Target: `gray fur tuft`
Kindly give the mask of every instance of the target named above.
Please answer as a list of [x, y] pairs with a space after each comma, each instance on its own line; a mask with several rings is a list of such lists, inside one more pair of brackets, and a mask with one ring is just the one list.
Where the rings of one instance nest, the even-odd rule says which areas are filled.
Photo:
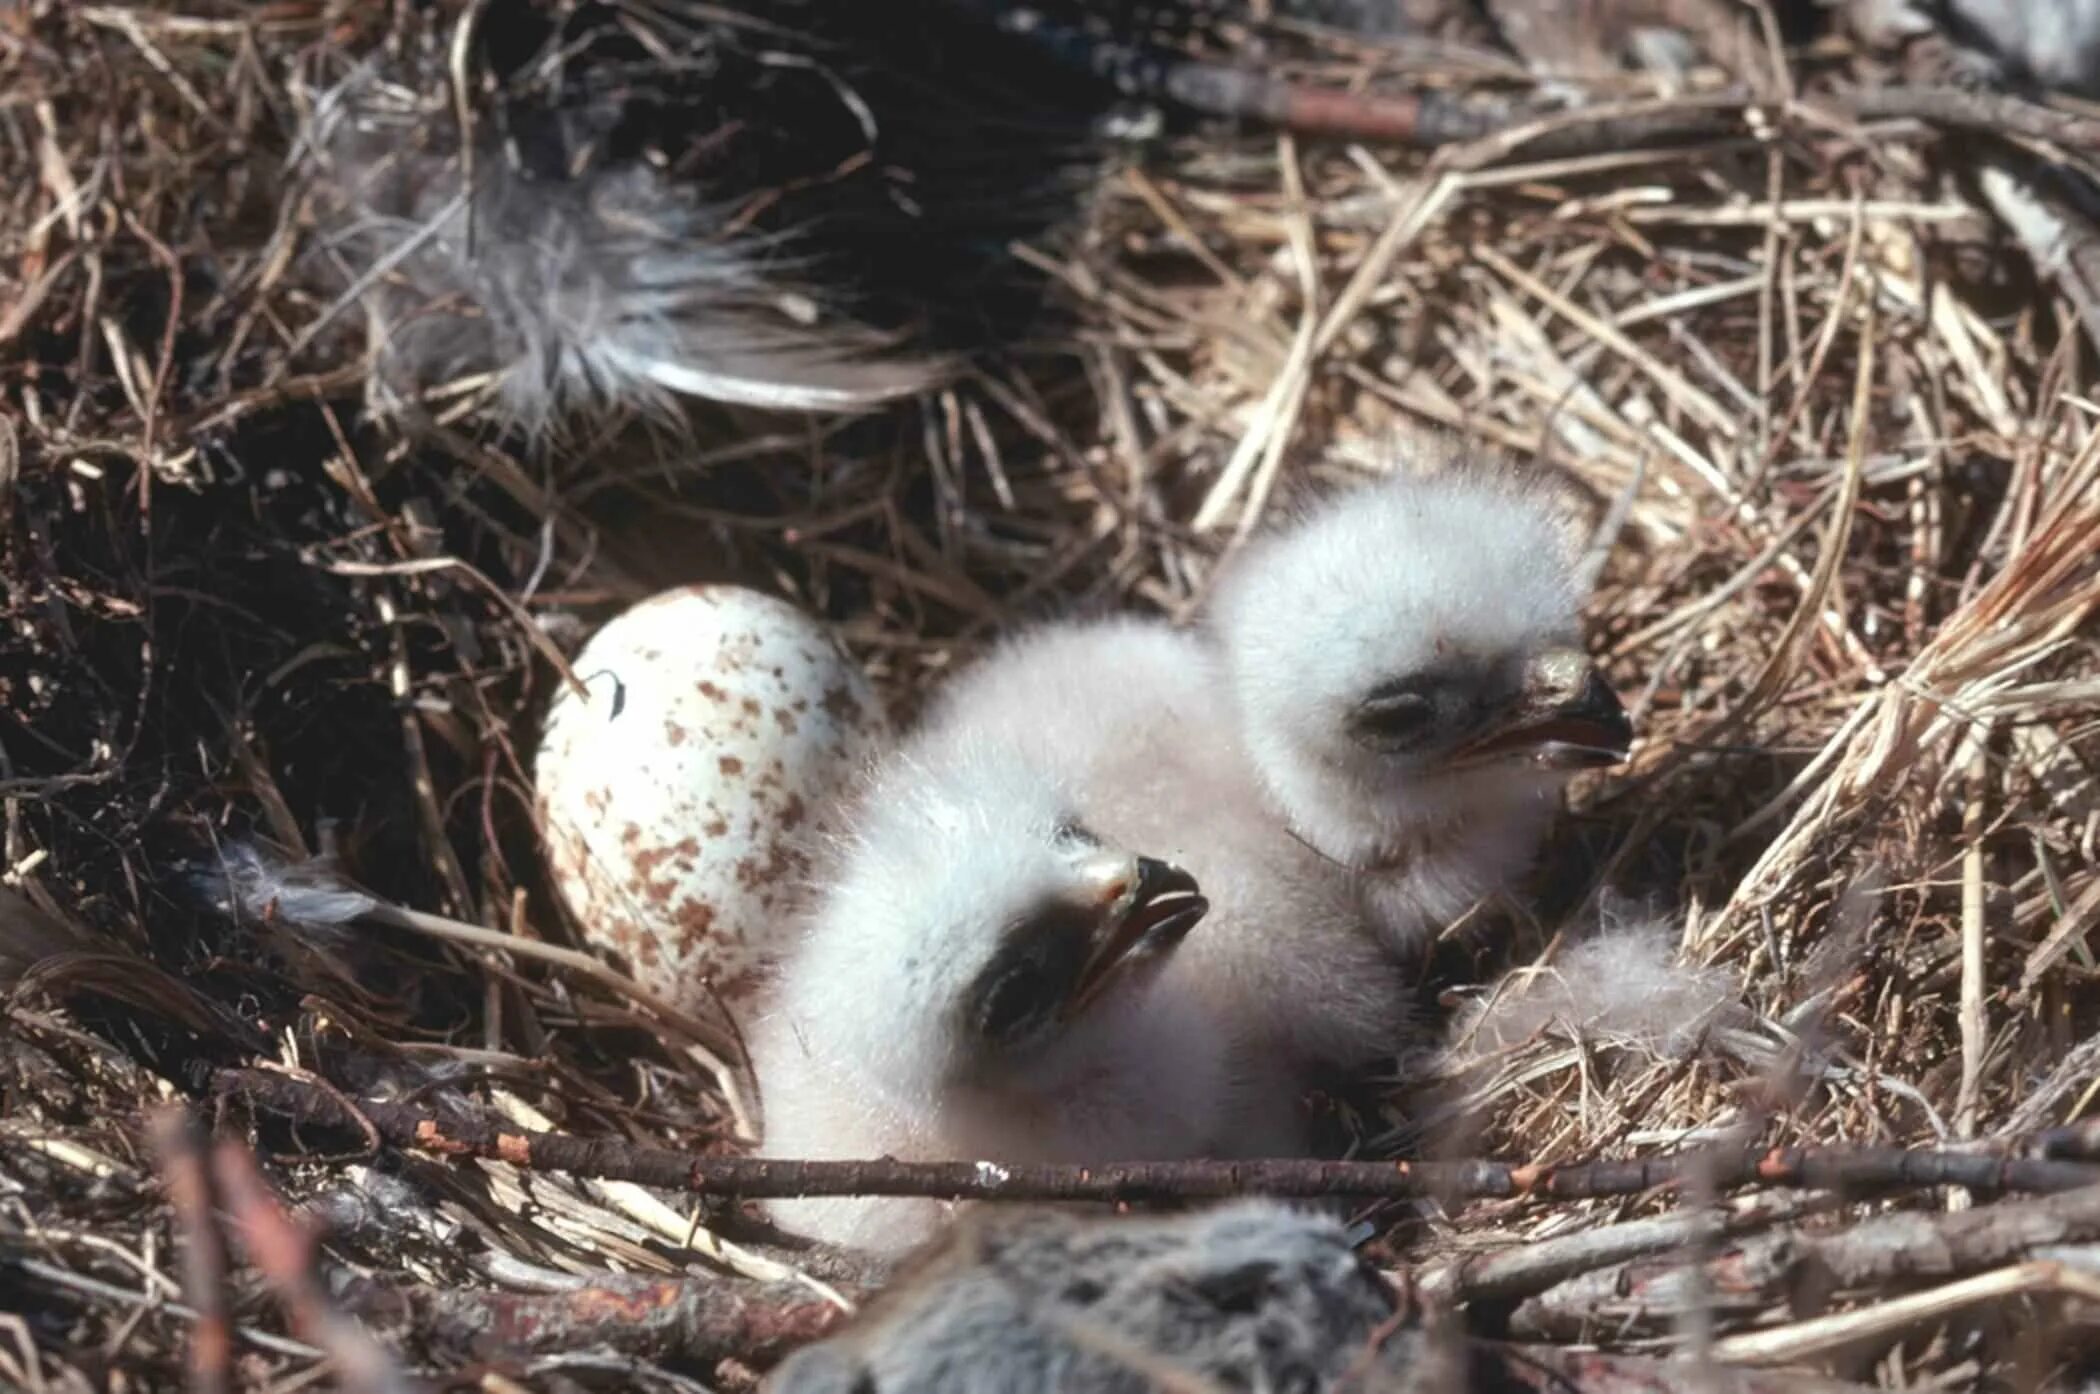
[[850, 412], [927, 389], [948, 371], [939, 359], [909, 356], [867, 327], [828, 314], [794, 279], [795, 266], [776, 239], [736, 229], [732, 214], [640, 159], [544, 175], [525, 168], [510, 145], [480, 137], [465, 160], [442, 78], [399, 81], [368, 63], [316, 101], [302, 147], [333, 226], [324, 249], [345, 288], [338, 309], [361, 303], [370, 327], [372, 405], [383, 414], [399, 414], [429, 393], [484, 393], [499, 420], [532, 436], [544, 436], [575, 420], [639, 414], [675, 423], [681, 397], [782, 410]]
[[233, 918], [286, 925], [305, 933], [326, 937], [346, 933], [353, 923], [380, 907], [379, 899], [341, 879], [325, 861], [295, 861], [253, 842], [230, 842], [219, 848], [216, 857], [191, 867], [192, 882], [203, 901], [215, 911]]

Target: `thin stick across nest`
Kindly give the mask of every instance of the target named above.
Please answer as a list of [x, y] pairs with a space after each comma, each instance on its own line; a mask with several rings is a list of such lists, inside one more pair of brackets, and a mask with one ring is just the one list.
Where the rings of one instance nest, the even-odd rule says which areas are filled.
[[[1893, 1385], [2022, 1378], [2087, 1354], [2089, 1285], [2090, 1207], [2086, 1186], [2093, 1149], [2023, 1147], [2090, 1112], [2100, 1047], [2091, 936], [2100, 923], [2100, 440], [2094, 431], [2091, 114], [1997, 93], [1901, 86], [1839, 39], [1670, 94], [1617, 74], [1586, 81], [1595, 103], [1549, 113], [1507, 59], [1223, 22], [1270, 47], [1174, 49], [1184, 98], [1264, 115], [1313, 93], [1320, 135], [1204, 128], [1110, 174], [1069, 234], [1010, 248], [1059, 316], [928, 397], [851, 424], [696, 412], [680, 445], [616, 423], [555, 453], [528, 451], [440, 393], [412, 438], [361, 415], [362, 346], [310, 275], [325, 255], [318, 210], [283, 178], [297, 96], [408, 40], [418, 7], [332, 11], [296, 2], [258, 13], [31, 4], [6, 26], [0, 142], [22, 174], [0, 190], [0, 610], [12, 642], [0, 659], [0, 971], [6, 972], [0, 1286], [24, 1321], [0, 1351], [0, 1383], [65, 1389], [92, 1350], [154, 1387], [231, 1380], [303, 1380], [323, 1355], [276, 1310], [219, 1300], [239, 1247], [206, 1210], [239, 1208], [267, 1249], [271, 1210], [194, 1146], [155, 1172], [147, 1108], [171, 1092], [251, 1105], [260, 1139], [303, 1158], [273, 1179], [309, 1214], [367, 1213], [267, 1270], [285, 1296], [337, 1259], [365, 1277], [327, 1295], [425, 1371], [499, 1358], [519, 1381], [567, 1379], [602, 1341], [627, 1379], [770, 1354], [831, 1324], [820, 1256], [739, 1243], [728, 1207], [682, 1210], [693, 1195], [898, 1185], [926, 1194], [1183, 1198], [1249, 1187], [1470, 1202], [1376, 1207], [1382, 1254], [1480, 1323], [1562, 1340], [1680, 1341], [1743, 1360], [1828, 1360]], [[743, 1123], [716, 1078], [567, 926], [539, 870], [525, 754], [565, 653], [592, 624], [662, 585], [735, 577], [827, 616], [901, 711], [1004, 628], [1062, 609], [1192, 613], [1221, 559], [1295, 493], [1378, 467], [1429, 428], [1566, 472], [1591, 504], [1598, 589], [1588, 626], [1642, 733], [1629, 769], [1588, 778], [1516, 925], [1462, 925], [1441, 949], [1439, 982], [1482, 983], [1515, 964], [1552, 971], [1557, 933], [1621, 893], [1678, 924], [1680, 948], [1737, 999], [1681, 1050], [1556, 1019], [1518, 1041], [1438, 1061], [1424, 1090], [1365, 1099], [1344, 1121], [1415, 1164], [1034, 1173], [851, 1164], [789, 1172], [726, 1155]], [[382, 897], [475, 927], [443, 938], [382, 923], [331, 936], [200, 912], [170, 867], [247, 833], [334, 855]], [[647, 50], [677, 5], [606, 6]], [[438, 37], [472, 36], [488, 5], [435, 9]], [[658, 1329], [583, 1317], [637, 1304], [675, 1315]], [[569, 1342], [473, 1343], [544, 1322]], [[485, 92], [471, 79], [438, 93], [446, 113]], [[1599, 1377], [1560, 1350], [1554, 1378]]]

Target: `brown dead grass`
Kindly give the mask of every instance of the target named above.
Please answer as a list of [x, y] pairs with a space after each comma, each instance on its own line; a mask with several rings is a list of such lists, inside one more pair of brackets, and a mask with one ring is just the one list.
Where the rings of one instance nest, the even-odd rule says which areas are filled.
[[[569, 941], [537, 868], [524, 755], [556, 672], [542, 651], [665, 583], [732, 576], [788, 593], [833, 619], [899, 707], [1006, 625], [1076, 605], [1191, 611], [1218, 559], [1310, 478], [1381, 467], [1426, 429], [1570, 472], [1591, 500], [1600, 580], [1591, 626], [1642, 732], [1632, 765], [1584, 783], [1523, 929], [1469, 966], [1535, 961], [1608, 890], [1681, 915], [1685, 953], [1735, 975], [1744, 1001], [1688, 1059], [1652, 1059], [1559, 1030], [1451, 1075], [1389, 1140], [1464, 1136], [1466, 1148], [1549, 1161], [1668, 1148], [1694, 1138], [1911, 1144], [2003, 1140], [2084, 1116], [2099, 1085], [2090, 934], [2100, 919], [2099, 463], [2091, 359], [2073, 308], [2000, 230], [1959, 146], [1916, 124], [1854, 130], [1801, 119], [1760, 135], [1530, 162], [1214, 134], [1111, 178], [1076, 253], [1024, 247], [1079, 312], [1080, 333], [869, 424], [706, 418], [678, 453], [635, 433], [538, 456], [477, 436], [471, 419], [409, 442], [360, 422], [355, 334], [307, 335], [326, 305], [298, 270], [308, 213], [281, 173], [289, 123], [328, 66], [381, 40], [381, 14], [291, 5], [29, 6], [0, 15], [0, 515], [6, 519], [5, 863], [12, 896], [0, 958], [44, 959], [12, 999], [0, 1054], [0, 1307], [24, 1317], [0, 1345], [0, 1380], [50, 1389], [174, 1386], [183, 1332], [142, 1109], [227, 1062], [314, 1071], [347, 1091], [466, 1086], [522, 1124], [724, 1147], [733, 1123], [708, 1069], [638, 1004], [543, 956], [389, 930], [322, 942], [200, 913], [172, 866], [237, 833], [333, 854], [382, 894], [522, 940]], [[286, 1169], [294, 1194], [339, 1193], [396, 1170], [442, 1200], [347, 1233], [338, 1255], [364, 1274], [459, 1284], [611, 1269], [786, 1276], [731, 1223], [635, 1189], [473, 1166], [365, 1158]], [[1969, 1323], [1930, 1309], [1845, 1368], [1884, 1383], [2020, 1384], [2039, 1333], [2074, 1314], [2046, 1296]], [[1424, 1262], [1617, 1219], [1636, 1207], [1526, 1204], [1386, 1216], [1400, 1257]], [[244, 1379], [296, 1384], [314, 1365], [267, 1305], [243, 1304]], [[1314, 45], [1304, 69], [1358, 79], [1388, 59]], [[26, 947], [52, 916], [72, 929], [72, 953]], [[1827, 81], [1841, 53], [1801, 63], [1798, 81]]]

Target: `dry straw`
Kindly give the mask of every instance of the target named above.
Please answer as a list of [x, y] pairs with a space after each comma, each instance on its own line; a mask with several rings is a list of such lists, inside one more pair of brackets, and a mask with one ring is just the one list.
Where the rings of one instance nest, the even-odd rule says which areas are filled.
[[[733, 1151], [738, 1113], [649, 999], [576, 951], [538, 872], [524, 757], [563, 648], [614, 606], [698, 569], [784, 591], [832, 618], [900, 707], [1010, 623], [1070, 606], [1192, 612], [1219, 557], [1296, 490], [1400, 460], [1427, 429], [1573, 476], [1588, 501], [1600, 575], [1590, 634], [1637, 714], [1632, 765], [1588, 779], [1522, 914], [1454, 932], [1439, 963], [1450, 981], [1537, 963], [1610, 892], [1660, 910], [1738, 1002], [1674, 1054], [1556, 1024], [1344, 1116], [1374, 1145], [1549, 1165], [1653, 1155], [1691, 1144], [1984, 1148], [2087, 1115], [2097, 1089], [2091, 932], [2100, 922], [2100, 462], [2080, 214], [2032, 177], [2032, 156], [2086, 138], [2081, 120], [1964, 94], [1834, 97], [1876, 71], [1835, 40], [1729, 97], [1647, 100], [1648, 143], [1575, 121], [1426, 154], [1386, 144], [1210, 131], [1108, 177], [1078, 236], [1015, 247], [1065, 313], [1042, 337], [870, 425], [700, 413], [685, 440], [609, 427], [557, 454], [516, 450], [442, 392], [412, 437], [361, 420], [364, 344], [309, 277], [316, 212], [285, 171], [286, 129], [330, 80], [391, 42], [391, 7], [16, 5], [0, 30], [0, 481], [5, 611], [0, 962], [19, 975], [0, 1033], [0, 1308], [0, 1384], [57, 1392], [121, 1366], [139, 1387], [176, 1387], [193, 1323], [229, 1332], [253, 1387], [297, 1387], [326, 1364], [269, 1306], [186, 1304], [148, 1129], [151, 1106], [237, 1066], [407, 1105], [457, 1091], [529, 1128], [707, 1154]], [[277, 1184], [338, 1226], [329, 1253], [365, 1282], [410, 1295], [663, 1279], [674, 1300], [736, 1282], [813, 1301], [810, 1280], [858, 1276], [778, 1249], [734, 1211], [475, 1158], [388, 1154], [272, 1118], [256, 1136], [282, 1162]], [[1735, 1295], [1689, 1325], [1558, 1290], [1539, 1328], [1561, 1341], [1702, 1342], [1715, 1360], [1807, 1362], [1896, 1388], [1936, 1381], [2027, 1387], [2062, 1363], [2095, 1311], [2091, 1232], [1977, 1248], [1964, 1271], [1858, 1272]], [[1759, 1234], [1834, 1236], [1893, 1207], [1930, 1219], [1996, 1199], [1956, 1188], [1794, 1199], [1695, 1194], [1676, 1223], [1657, 1199], [1506, 1200], [1373, 1211], [1390, 1262], [1438, 1274], [1547, 1256], [1504, 1300], [1652, 1250], [1649, 1225], [1696, 1257]], [[386, 898], [432, 915], [332, 937], [198, 910], [172, 866], [253, 831], [297, 852], [333, 852]], [[1509, 69], [1447, 47], [1432, 61], [1285, 28], [1269, 52], [1323, 90], [1408, 81], [1457, 92]], [[682, 1389], [671, 1335], [593, 1329], [633, 1380]], [[485, 1387], [585, 1370], [591, 1355], [540, 1351]], [[397, 1356], [435, 1370], [466, 1358], [408, 1324]], [[679, 5], [622, 5], [643, 47]]]

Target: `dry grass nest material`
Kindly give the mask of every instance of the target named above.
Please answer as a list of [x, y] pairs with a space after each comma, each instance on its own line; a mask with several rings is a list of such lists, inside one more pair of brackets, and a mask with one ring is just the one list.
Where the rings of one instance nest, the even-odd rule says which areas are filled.
[[[0, 1384], [57, 1390], [178, 1386], [190, 1327], [148, 1113], [238, 1067], [411, 1102], [442, 1083], [520, 1125], [723, 1154], [732, 1122], [708, 1072], [635, 1001], [521, 946], [574, 943], [539, 869], [525, 759], [562, 650], [619, 606], [679, 580], [742, 578], [828, 615], [899, 708], [1008, 625], [1075, 606], [1189, 612], [1218, 559], [1295, 487], [1377, 466], [1424, 428], [1569, 472], [1592, 503], [1599, 583], [1591, 627], [1642, 733], [1632, 765], [1586, 780], [1513, 941], [1454, 935], [1442, 964], [1451, 982], [1557, 953], [1556, 930], [1611, 892], [1681, 917], [1683, 952], [1741, 994], [1694, 1046], [1661, 1054], [1556, 1025], [1453, 1070], [1430, 1096], [1359, 1120], [1385, 1144], [1552, 1163], [1659, 1153], [1695, 1142], [1991, 1146], [2084, 1116], [2100, 1074], [2091, 932], [2100, 921], [2099, 442], [2074, 257], [2033, 258], [2002, 217], [2018, 190], [1978, 173], [1988, 140], [1919, 122], [1761, 121], [1709, 139], [1533, 158], [1488, 144], [1430, 154], [1210, 130], [1112, 175], [1070, 248], [1020, 248], [1044, 270], [1077, 327], [924, 399], [852, 424], [709, 415], [677, 451], [643, 431], [528, 453], [459, 420], [404, 437], [364, 422], [355, 326], [309, 335], [328, 303], [300, 273], [309, 213], [282, 162], [303, 92], [383, 39], [384, 13], [292, 5], [25, 5], [0, 16], [0, 511], [6, 530], [1, 957], [31, 963], [0, 1024], [0, 1312]], [[357, 1292], [407, 1294], [384, 1330], [412, 1365], [460, 1371], [486, 1356], [426, 1303], [462, 1289], [544, 1293], [611, 1271], [824, 1304], [820, 1283], [728, 1209], [482, 1159], [453, 1162], [272, 1124], [255, 1135], [277, 1187], [331, 1222], [330, 1256]], [[1844, 1372], [1891, 1386], [2027, 1387], [2077, 1352], [2091, 1299], [2023, 1278], [1997, 1304], [1926, 1309], [1847, 1348]], [[250, 834], [337, 859], [381, 895], [510, 936], [463, 946], [388, 927], [322, 940], [208, 914], [181, 869]], [[1677, 1206], [1644, 1198], [1376, 1208], [1390, 1261], [1423, 1269]], [[1786, 1300], [1541, 1322], [1546, 1335], [1641, 1345], [1712, 1339], [1899, 1300], [1904, 1275]], [[527, 1350], [486, 1379], [679, 1387], [673, 1367], [729, 1382], [779, 1349], [651, 1345], [631, 1326], [599, 1335], [626, 1354]], [[324, 1359], [255, 1286], [239, 1284], [230, 1311], [242, 1384], [294, 1388]], [[1989, 1199], [1941, 1189], [1829, 1200], [1708, 1197], [1736, 1225], [1836, 1229], [1894, 1205], [1931, 1211]], [[1377, 49], [1301, 39], [1295, 72], [1335, 83], [1402, 71]], [[1852, 55], [1828, 44], [1790, 70], [1803, 92], [1847, 81]]]

